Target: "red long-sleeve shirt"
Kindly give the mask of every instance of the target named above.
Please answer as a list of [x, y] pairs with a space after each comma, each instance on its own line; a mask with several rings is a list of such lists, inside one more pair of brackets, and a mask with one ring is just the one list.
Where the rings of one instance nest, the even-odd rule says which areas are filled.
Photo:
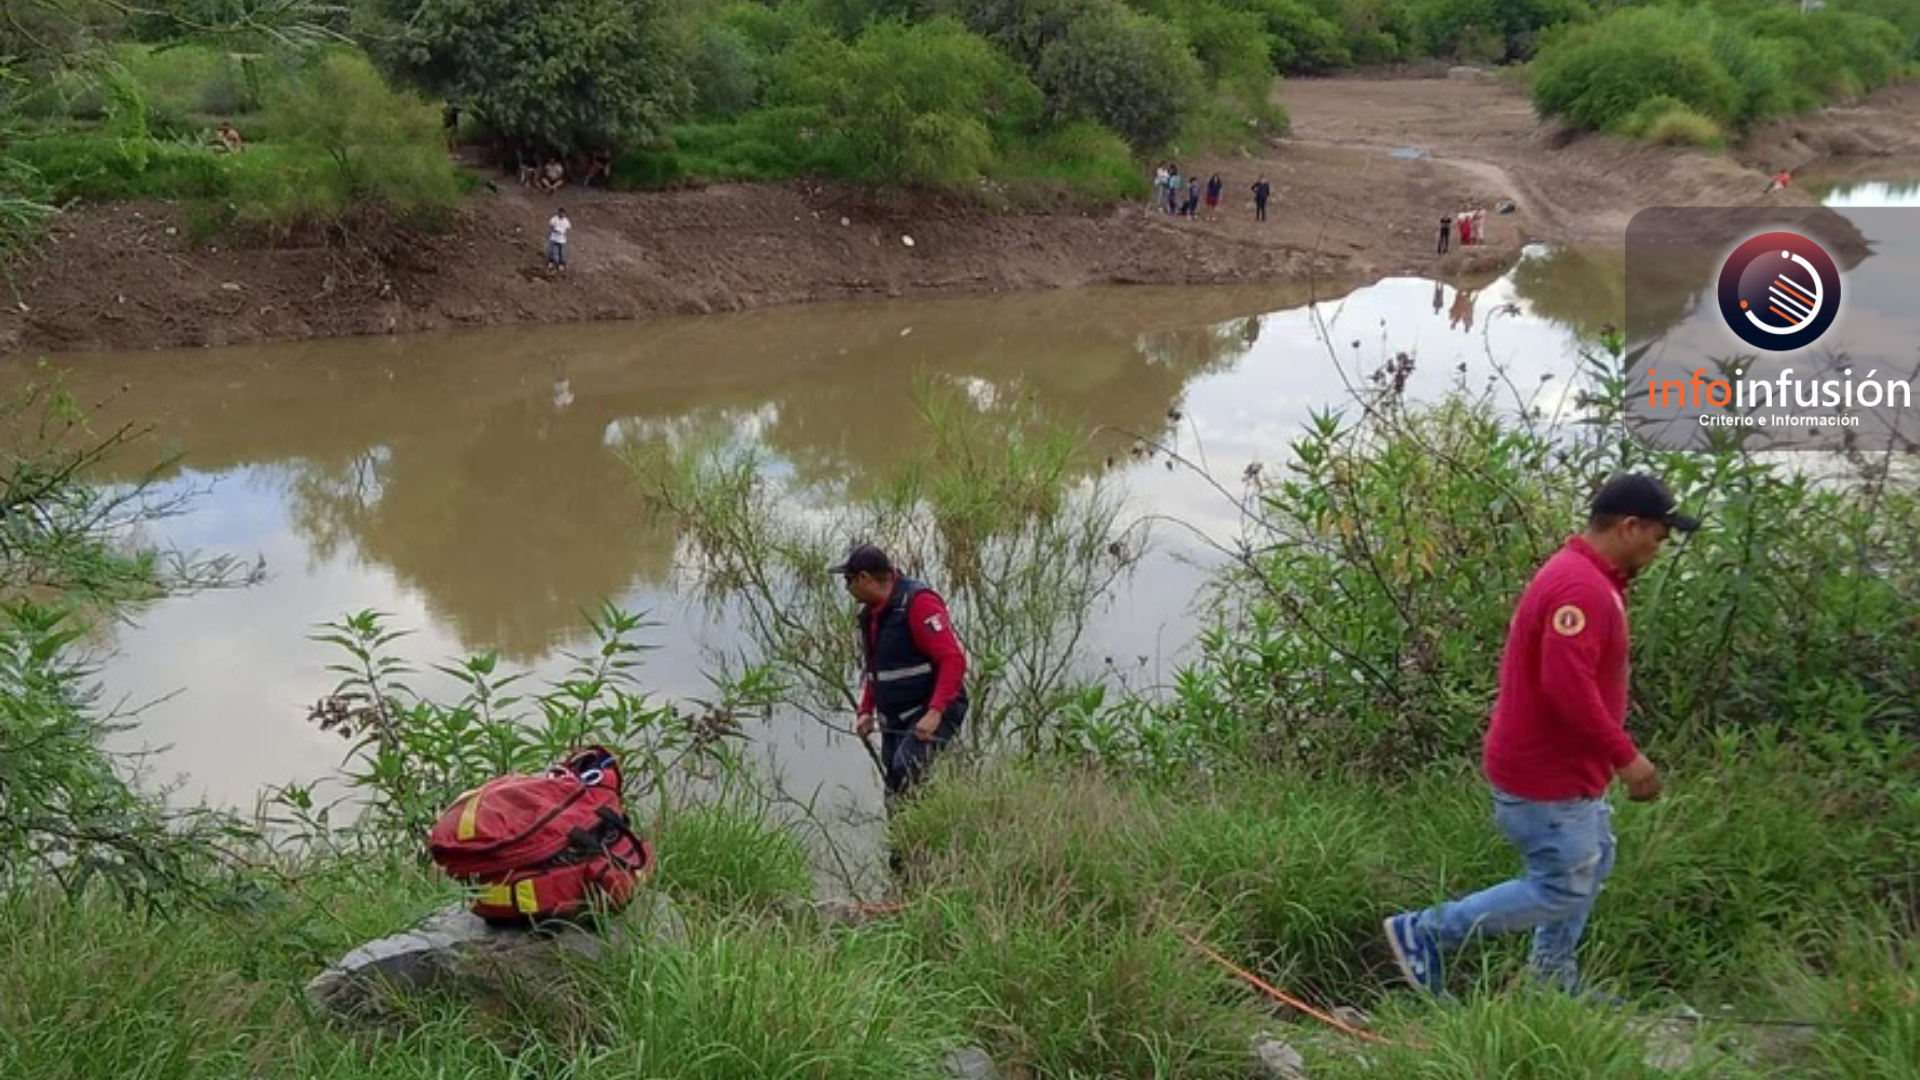
[[[967, 664], [965, 652], [953, 630], [951, 616], [941, 599], [930, 590], [914, 594], [908, 602], [907, 617], [910, 634], [915, 647], [935, 666], [935, 685], [928, 706], [928, 712], [943, 712], [960, 691]], [[865, 714], [873, 711], [872, 681], [864, 679], [859, 713]], [[879, 619], [870, 621], [868, 647], [872, 646], [873, 629], [878, 627]]]
[[1483, 763], [1488, 779], [1499, 789], [1524, 798], [1546, 801], [1603, 795], [1617, 770], [1632, 762], [1639, 752], [1624, 726], [1628, 692], [1628, 623], [1624, 598], [1628, 578], [1577, 535], [1541, 567], [1523, 594], [1513, 617], [1501, 663], [1499, 692], [1483, 747]]

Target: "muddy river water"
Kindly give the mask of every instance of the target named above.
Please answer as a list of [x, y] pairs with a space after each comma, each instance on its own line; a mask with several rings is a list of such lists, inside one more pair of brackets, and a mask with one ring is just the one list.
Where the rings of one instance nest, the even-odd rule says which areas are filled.
[[[332, 686], [330, 649], [308, 639], [317, 622], [373, 607], [414, 632], [402, 651], [418, 665], [494, 649], [513, 667], [557, 671], [560, 651], [582, 639], [579, 612], [605, 597], [657, 619], [645, 677], [658, 694], [682, 698], [705, 690], [703, 651], [730, 637], [673, 591], [677, 536], [644, 516], [618, 445], [674, 428], [721, 422], [757, 441], [796, 479], [860, 483], [916, 438], [915, 388], [946, 381], [987, 411], [1024, 396], [1062, 421], [1151, 432], [1204, 459], [1230, 489], [1249, 462], [1277, 463], [1311, 410], [1352, 401], [1349, 389], [1396, 349], [1418, 356], [1411, 393], [1433, 396], [1459, 377], [1482, 381], [1497, 357], [1519, 387], [1564, 386], [1576, 363], [1575, 330], [1621, 320], [1621, 254], [1537, 250], [1498, 278], [1442, 282], [1400, 277], [1362, 287], [1310, 311], [1304, 289], [1100, 290], [958, 300], [811, 307], [649, 322], [532, 328], [173, 353], [54, 357], [81, 400], [115, 399], [109, 413], [154, 424], [155, 445], [176, 445], [185, 457], [162, 487], [191, 497], [190, 511], [150, 527], [162, 544], [265, 561], [261, 584], [154, 603], [100, 639], [108, 697], [147, 707], [121, 745], [167, 747], [152, 760], [157, 779], [180, 779], [179, 798], [248, 807], [263, 784], [320, 778], [337, 769], [344, 744], [307, 724], [306, 708]], [[1162, 529], [1153, 552], [1095, 624], [1088, 657], [1113, 656], [1165, 678], [1189, 651], [1206, 560], [1191, 541]], [[799, 720], [762, 730], [758, 750], [799, 793], [822, 788], [858, 802], [878, 800], [872, 770], [858, 747]], [[1235, 532], [1234, 509], [1192, 476], [1150, 463], [1121, 469], [1132, 509], [1177, 517], [1224, 539]], [[1920, 186], [1856, 181], [1831, 193], [1834, 205], [1920, 204]], [[0, 382], [25, 378], [28, 362], [0, 359]]]

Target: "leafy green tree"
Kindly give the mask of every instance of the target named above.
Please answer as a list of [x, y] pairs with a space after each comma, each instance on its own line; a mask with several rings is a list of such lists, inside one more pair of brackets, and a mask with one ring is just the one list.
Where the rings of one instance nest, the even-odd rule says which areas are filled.
[[1312, 72], [1347, 66], [1352, 63], [1353, 54], [1340, 26], [1298, 0], [1231, 0], [1234, 7], [1258, 16], [1267, 34], [1270, 61], [1274, 70], [1282, 72]]
[[1425, 50], [1432, 55], [1493, 62], [1527, 58], [1534, 51], [1539, 33], [1547, 27], [1586, 21], [1592, 12], [1585, 0], [1416, 0], [1408, 6], [1409, 16]]
[[877, 182], [910, 181], [952, 185], [977, 177], [993, 157], [994, 125], [1013, 127], [1032, 121], [1041, 109], [1038, 91], [1007, 57], [953, 19], [941, 17], [909, 27], [899, 22], [877, 23], [849, 44], [821, 32], [797, 44], [783, 59], [777, 80], [776, 101], [820, 118], [823, 136], [830, 144], [825, 155], [848, 174]]
[[743, 33], [716, 22], [702, 24], [694, 30], [687, 64], [695, 92], [693, 111], [697, 116], [723, 119], [737, 116], [750, 110], [757, 102], [763, 78], [761, 55]]
[[680, 45], [669, 22], [666, 0], [393, 0], [392, 13], [404, 28], [402, 46], [390, 51], [389, 60], [404, 74], [433, 91], [470, 107], [491, 129], [514, 143], [534, 150], [563, 152], [620, 147], [655, 140], [693, 98]]
[[1203, 85], [1200, 63], [1166, 24], [1115, 5], [1093, 6], [1042, 49], [1036, 78], [1056, 118], [1089, 117], [1112, 129], [1138, 151], [1151, 151], [1173, 140], [1199, 103]]

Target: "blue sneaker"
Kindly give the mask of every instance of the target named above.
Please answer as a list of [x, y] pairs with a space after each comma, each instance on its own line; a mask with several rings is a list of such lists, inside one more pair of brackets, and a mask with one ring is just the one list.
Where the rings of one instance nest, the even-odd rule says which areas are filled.
[[1444, 981], [1440, 950], [1430, 937], [1417, 929], [1417, 914], [1400, 914], [1385, 919], [1384, 928], [1396, 962], [1404, 978], [1415, 987], [1437, 996], [1444, 995]]

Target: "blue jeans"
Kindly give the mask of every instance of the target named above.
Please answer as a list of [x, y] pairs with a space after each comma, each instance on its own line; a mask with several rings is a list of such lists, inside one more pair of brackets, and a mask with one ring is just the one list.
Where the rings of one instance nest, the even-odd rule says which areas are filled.
[[[884, 769], [884, 784], [888, 795], [896, 798], [907, 794], [919, 781], [938, 753], [944, 750], [952, 740], [964, 717], [965, 707], [956, 703], [943, 710], [941, 723], [932, 740], [923, 742], [913, 732], [911, 718], [899, 726], [883, 719], [881, 729], [881, 756]], [[917, 718], [921, 710], [910, 710], [912, 717]]]
[[566, 243], [549, 240], [547, 244], [547, 256], [549, 265], [560, 266], [566, 265]]
[[1480, 934], [1532, 931], [1531, 967], [1536, 975], [1570, 992], [1579, 990], [1576, 951], [1598, 894], [1614, 864], [1615, 847], [1609, 805], [1603, 797], [1544, 802], [1525, 799], [1494, 790], [1494, 823], [1524, 858], [1525, 875], [1455, 901], [1444, 903], [1419, 914], [1417, 926], [1444, 950], [1454, 949]]

